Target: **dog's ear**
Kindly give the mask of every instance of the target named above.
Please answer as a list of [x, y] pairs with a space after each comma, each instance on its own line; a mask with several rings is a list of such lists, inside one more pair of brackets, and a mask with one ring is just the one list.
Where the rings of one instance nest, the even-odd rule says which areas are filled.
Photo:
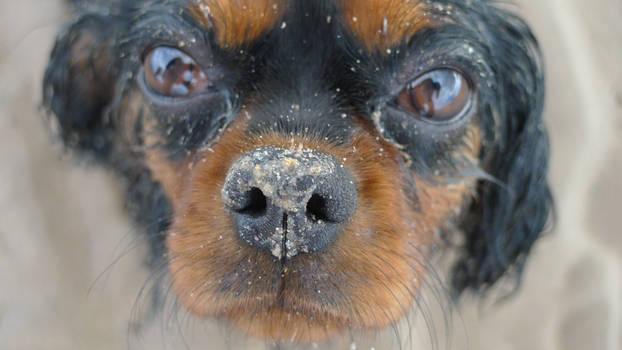
[[61, 138], [68, 147], [89, 153], [97, 157], [105, 157], [111, 146], [111, 126], [104, 113], [115, 96], [115, 85], [119, 73], [115, 49], [118, 34], [123, 27], [123, 22], [117, 16], [100, 13], [86, 13], [81, 15], [60, 34], [53, 49], [43, 82], [43, 104], [52, 118], [56, 118]]
[[541, 117], [544, 97], [544, 84], [542, 62], [537, 42], [527, 26], [520, 18], [504, 13], [498, 13], [486, 19], [489, 30], [487, 35], [491, 43], [491, 56], [497, 89], [494, 101], [486, 106], [495, 131], [490, 133], [484, 142], [481, 161], [485, 171], [494, 177], [497, 181], [482, 180], [478, 185], [477, 194], [464, 219], [466, 241], [453, 271], [452, 281], [453, 289], [458, 295], [465, 290], [485, 291], [507, 272], [519, 278], [526, 258], [534, 242], [545, 228], [552, 210], [552, 198], [547, 179], [549, 155], [549, 140]]

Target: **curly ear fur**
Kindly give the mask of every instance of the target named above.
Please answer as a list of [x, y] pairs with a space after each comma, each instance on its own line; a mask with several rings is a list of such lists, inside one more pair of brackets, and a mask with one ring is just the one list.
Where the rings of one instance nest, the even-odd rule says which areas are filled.
[[110, 24], [116, 17], [109, 15], [102, 15], [95, 13], [87, 13], [80, 16], [60, 34], [53, 49], [43, 82], [43, 105], [58, 122], [61, 138], [68, 147], [91, 154], [99, 158], [106, 157], [111, 147], [110, 122], [105, 120], [105, 110], [115, 95], [115, 84], [119, 73], [113, 51], [118, 33], [123, 23]]
[[552, 208], [552, 197], [546, 178], [549, 156], [549, 141], [541, 118], [544, 96], [544, 84], [540, 52], [536, 40], [525, 23], [519, 17], [500, 11], [485, 18], [492, 46], [493, 67], [498, 88], [496, 100], [488, 108], [501, 125], [493, 134], [494, 140], [485, 141], [482, 157], [483, 169], [497, 179], [498, 183], [483, 180], [479, 183], [476, 198], [465, 215], [464, 224], [466, 239], [465, 245], [453, 270], [452, 283], [454, 290], [458, 295], [466, 289], [485, 291], [509, 270], [519, 278], [526, 258], [534, 242], [545, 228]]
[[[113, 14], [109, 8], [100, 8], [99, 11], [83, 13], [59, 35], [53, 49], [43, 82], [43, 103], [51, 118], [55, 118], [60, 129], [60, 136], [66, 146], [113, 166], [123, 178], [127, 187], [127, 208], [133, 215], [140, 226], [144, 227], [150, 237], [149, 241], [152, 253], [150, 264], [155, 265], [163, 253], [164, 246], [162, 233], [168, 225], [171, 211], [168, 201], [160, 185], [151, 178], [151, 173], [139, 162], [127, 154], [119, 154], [118, 138], [115, 118], [111, 118], [109, 110], [115, 107], [115, 100], [120, 91], [116, 91], [122, 65], [118, 58], [118, 38], [128, 23], [127, 18], [117, 14]], [[91, 5], [93, 1], [76, 0], [71, 3], [77, 7]], [[130, 13], [129, 9], [121, 8], [118, 13]], [[115, 0], [106, 0], [109, 7]]]

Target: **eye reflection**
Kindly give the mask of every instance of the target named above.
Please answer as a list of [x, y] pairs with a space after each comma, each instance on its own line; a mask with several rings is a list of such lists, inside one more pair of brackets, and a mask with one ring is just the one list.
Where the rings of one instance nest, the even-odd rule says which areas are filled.
[[145, 75], [145, 80], [148, 86], [154, 91], [165, 96], [175, 97], [190, 96], [207, 88], [208, 84], [208, 80], [205, 73], [190, 56], [179, 50], [171, 47], [161, 46], [154, 49], [148, 53], [143, 64]]

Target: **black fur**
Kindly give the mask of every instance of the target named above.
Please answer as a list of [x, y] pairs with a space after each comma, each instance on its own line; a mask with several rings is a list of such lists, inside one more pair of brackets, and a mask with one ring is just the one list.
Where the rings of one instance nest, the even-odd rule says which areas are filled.
[[482, 156], [485, 171], [495, 178], [495, 182], [483, 180], [478, 186], [476, 199], [468, 210], [464, 221], [466, 245], [454, 268], [452, 283], [456, 294], [467, 288], [484, 290], [491, 286], [511, 268], [518, 277], [533, 244], [543, 231], [551, 213], [553, 202], [547, 179], [549, 156], [549, 142], [547, 133], [541, 117], [544, 100], [544, 78], [542, 68], [542, 60], [536, 40], [523, 20], [508, 12], [483, 10], [487, 26], [483, 33], [489, 40], [489, 62], [494, 78], [493, 83], [497, 88], [488, 105], [483, 106], [494, 117], [500, 118], [504, 121], [495, 126], [496, 134], [485, 141]]
[[[466, 238], [452, 273], [452, 289], [457, 295], [467, 289], [485, 291], [509, 271], [518, 276], [533, 244], [544, 229], [552, 208], [552, 198], [547, 182], [549, 143], [541, 117], [544, 95], [542, 61], [536, 40], [521, 19], [485, 0], [466, 1], [437, 1], [453, 5], [452, 24], [433, 32], [423, 32], [405, 44], [387, 59], [366, 56], [346, 34], [320, 31], [314, 40], [327, 35], [343, 35], [343, 43], [322, 42], [320, 53], [295, 30], [311, 24], [314, 19], [301, 19], [299, 26], [289, 23], [294, 33], [286, 44], [268, 34], [262, 43], [236, 56], [211, 48], [212, 58], [221, 63], [217, 70], [229, 77], [217, 87], [221, 95], [211, 103], [211, 114], [193, 107], [160, 109], [163, 134], [171, 126], [166, 147], [172, 155], [191, 150], [210, 141], [235, 115], [235, 109], [245, 103], [244, 95], [252, 94], [267, 106], [254, 128], [254, 133], [273, 124], [274, 115], [292, 113], [293, 100], [304, 100], [293, 122], [282, 118], [277, 125], [285, 131], [298, 131], [321, 122], [334, 124], [317, 132], [337, 143], [350, 135], [348, 122], [340, 117], [355, 110], [369, 115], [375, 111], [382, 113], [387, 129], [386, 138], [404, 144], [416, 170], [424, 173], [439, 170], [452, 176], [468, 170], [469, 165], [449, 156], [463, 128], [436, 135], [430, 132], [418, 137], [401, 130], [386, 118], [400, 116], [391, 104], [391, 95], [417, 72], [407, 70], [410, 65], [425, 69], [425, 59], [432, 57], [461, 67], [470, 74], [478, 92], [478, 120], [484, 139], [480, 160], [485, 175], [479, 180], [476, 198], [458, 223]], [[148, 226], [155, 257], [163, 254], [162, 237], [170, 219], [170, 205], [159, 185], [152, 180], [140, 157], [120, 134], [121, 116], [116, 114], [119, 102], [128, 91], [138, 89], [142, 41], [154, 27], [145, 25], [154, 11], [142, 6], [150, 1], [126, 0], [90, 7], [59, 36], [44, 78], [44, 104], [58, 121], [61, 137], [67, 146], [93, 156], [119, 172], [127, 181], [129, 203], [141, 225]], [[285, 81], [279, 74], [301, 77], [301, 66], [308, 72], [307, 76], [292, 82], [291, 94], [284, 97], [272, 92], [282, 90], [283, 85], [268, 89], [271, 80]], [[322, 118], [313, 121], [305, 111], [319, 103], [324, 109]], [[285, 53], [302, 49], [304, 53], [294, 65], [288, 64]], [[301, 6], [298, 13], [321, 16], [315, 5]], [[193, 31], [198, 37], [198, 45], [209, 46], [210, 34]], [[271, 60], [280, 55], [282, 68], [270, 70]], [[193, 26], [185, 18], [159, 22], [176, 26], [175, 21], [185, 21], [183, 26]], [[185, 1], [170, 1], [157, 6], [174, 8]], [[316, 90], [324, 91], [311, 99], [303, 99]], [[86, 42], [79, 40], [86, 36], [95, 38]], [[465, 41], [474, 51], [466, 52]], [[82, 6], [88, 1], [74, 1]], [[103, 58], [106, 64], [95, 63]]]
[[111, 17], [94, 13], [90, 13], [79, 17], [58, 39], [52, 53], [49, 65], [44, 77], [44, 105], [55, 115], [60, 127], [60, 135], [67, 146], [102, 156], [107, 155], [111, 146], [111, 136], [103, 117], [106, 109], [114, 97], [114, 85], [119, 72], [113, 62], [104, 62], [115, 56], [113, 49], [117, 34], [123, 24]]

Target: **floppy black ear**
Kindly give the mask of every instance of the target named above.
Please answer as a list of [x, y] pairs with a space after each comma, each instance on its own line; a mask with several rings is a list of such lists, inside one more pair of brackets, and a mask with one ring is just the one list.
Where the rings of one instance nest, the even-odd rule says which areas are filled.
[[115, 50], [116, 38], [122, 27], [122, 22], [114, 16], [95, 13], [88, 13], [80, 16], [59, 35], [53, 49], [43, 82], [43, 105], [58, 122], [60, 136], [68, 147], [87, 152], [99, 157], [105, 157], [110, 148], [111, 125], [104, 115], [107, 107], [114, 97], [116, 80], [119, 73], [117, 68]]
[[520, 18], [504, 13], [497, 13], [486, 19], [491, 46], [491, 64], [494, 70], [497, 96], [485, 109], [490, 113], [490, 119], [495, 119], [494, 131], [484, 142], [482, 158], [483, 169], [497, 179], [499, 183], [483, 180], [478, 184], [477, 195], [464, 220], [466, 238], [465, 245], [453, 270], [452, 282], [455, 292], [459, 294], [466, 289], [484, 291], [510, 270], [512, 275], [519, 277], [524, 263], [534, 242], [544, 230], [552, 210], [552, 197], [547, 181], [549, 154], [548, 136], [541, 118], [544, 95], [544, 86], [541, 57], [537, 43], [526, 24]]

